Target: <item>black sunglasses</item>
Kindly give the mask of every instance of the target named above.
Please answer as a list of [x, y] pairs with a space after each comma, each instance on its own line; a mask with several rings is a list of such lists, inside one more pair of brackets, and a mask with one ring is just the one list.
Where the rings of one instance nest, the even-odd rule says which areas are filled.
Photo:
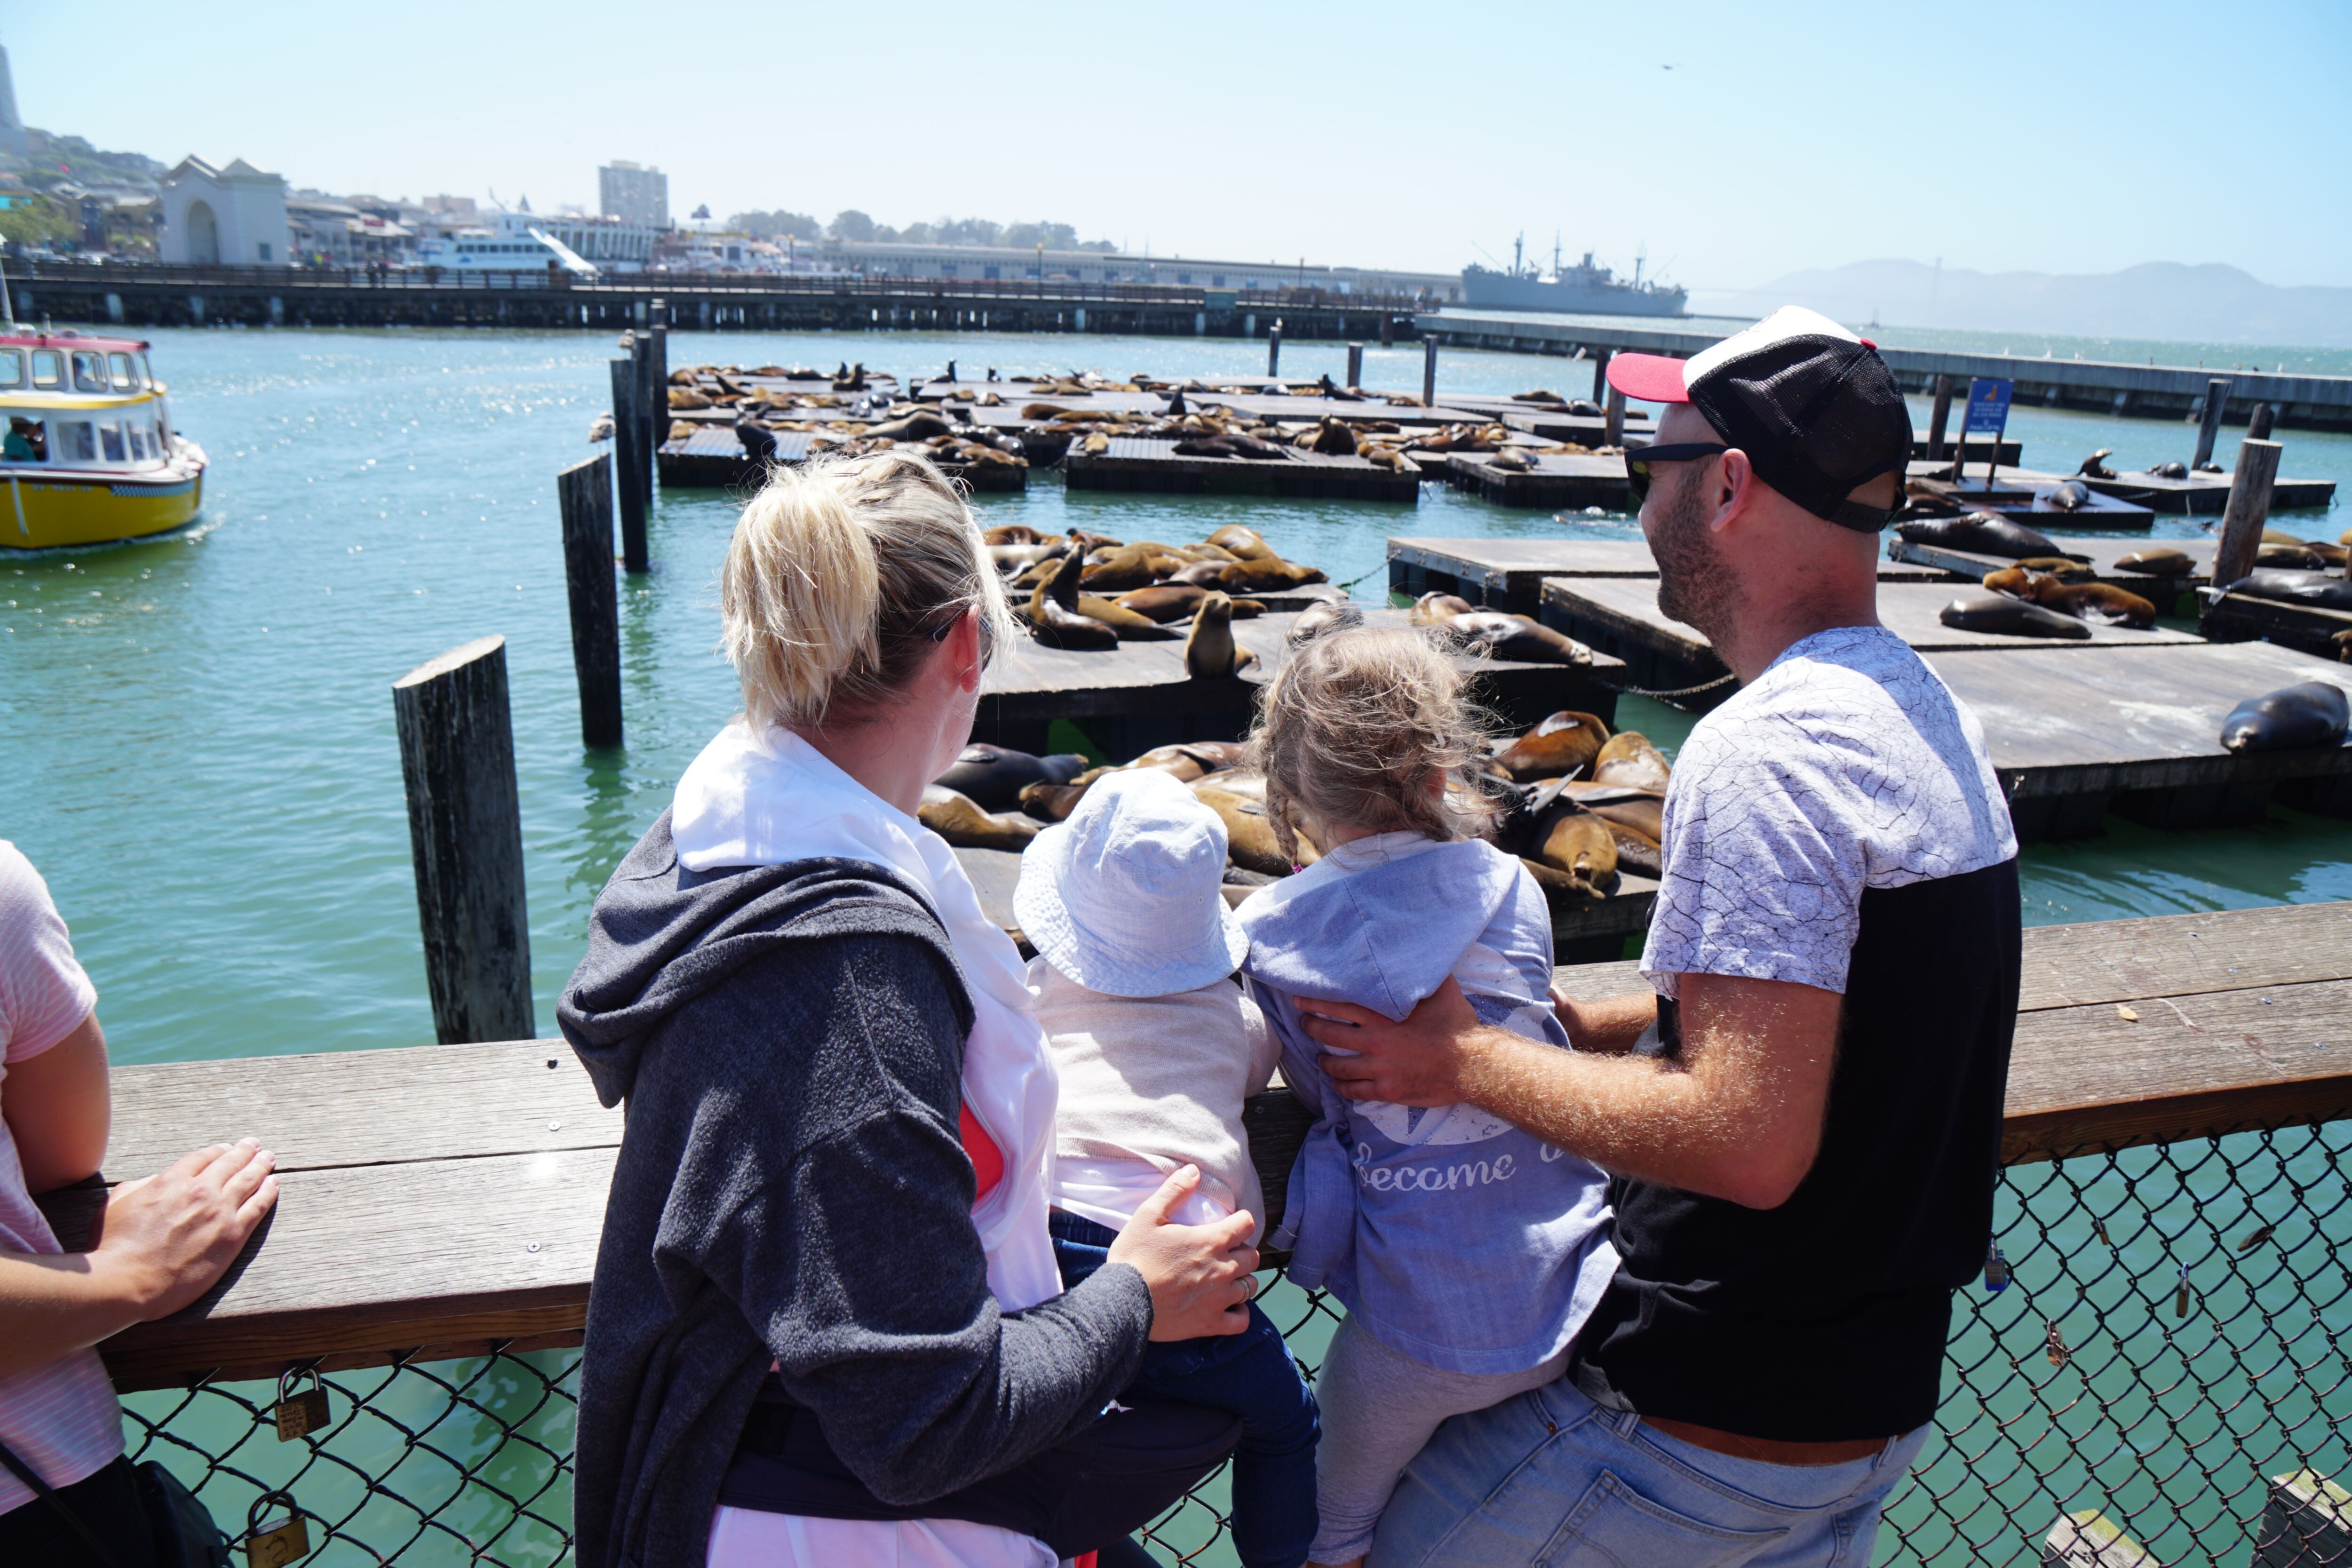
[[1638, 507], [1646, 498], [1651, 483], [1649, 466], [1653, 463], [1689, 461], [1719, 455], [1731, 449], [1727, 445], [1717, 443], [1685, 443], [1649, 447], [1628, 452], [1625, 458], [1628, 481]]

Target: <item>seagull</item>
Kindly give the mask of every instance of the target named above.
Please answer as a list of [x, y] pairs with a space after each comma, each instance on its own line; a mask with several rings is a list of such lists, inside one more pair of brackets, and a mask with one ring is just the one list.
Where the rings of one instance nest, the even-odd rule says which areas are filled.
[[592, 444], [600, 444], [613, 438], [615, 433], [615, 426], [613, 416], [608, 412], [600, 414], [593, 421], [589, 437]]

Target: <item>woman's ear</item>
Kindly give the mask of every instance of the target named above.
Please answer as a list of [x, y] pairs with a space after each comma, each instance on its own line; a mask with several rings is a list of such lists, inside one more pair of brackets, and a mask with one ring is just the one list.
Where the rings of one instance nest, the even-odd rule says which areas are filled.
[[977, 693], [984, 675], [985, 664], [982, 651], [982, 612], [972, 608], [960, 617], [945, 640], [942, 651], [951, 662], [950, 671], [959, 689], [968, 693]]

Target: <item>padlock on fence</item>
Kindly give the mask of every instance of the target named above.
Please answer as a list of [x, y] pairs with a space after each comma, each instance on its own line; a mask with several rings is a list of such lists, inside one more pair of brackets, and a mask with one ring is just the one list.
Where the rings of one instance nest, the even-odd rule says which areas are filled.
[[[328, 1395], [320, 1383], [315, 1367], [291, 1369], [281, 1374], [274, 1412], [278, 1438], [282, 1442], [294, 1440], [325, 1429], [331, 1423], [331, 1409]], [[289, 1384], [307, 1373], [311, 1382], [310, 1389], [298, 1393], [289, 1392]]]
[[[310, 1550], [306, 1518], [289, 1491], [263, 1492], [248, 1510], [248, 1527], [244, 1544], [249, 1568], [279, 1568], [306, 1557]], [[278, 1522], [266, 1527], [259, 1522], [265, 1509], [274, 1501], [282, 1501], [288, 1517]]]

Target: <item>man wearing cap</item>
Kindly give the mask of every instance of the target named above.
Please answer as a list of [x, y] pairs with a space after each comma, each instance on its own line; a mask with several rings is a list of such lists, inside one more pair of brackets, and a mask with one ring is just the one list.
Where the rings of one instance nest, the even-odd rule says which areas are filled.
[[1987, 1255], [2006, 1069], [2018, 992], [2020, 917], [2013, 830], [1976, 721], [1874, 611], [1877, 535], [1899, 504], [1911, 434], [1907, 407], [1874, 346], [1815, 313], [1789, 308], [1687, 361], [1620, 354], [1608, 379], [1630, 397], [1666, 404], [1653, 446], [1628, 455], [1664, 611], [1704, 632], [1741, 688], [1696, 726], [1681, 752], [1664, 805], [1664, 876], [1641, 965], [1652, 992], [1558, 1006], [1579, 1051], [1548, 1053], [1480, 1024], [1449, 985], [1398, 1025], [1340, 1005], [1310, 1026], [1345, 1093], [1412, 1105], [1474, 1102], [1609, 1169], [1621, 1268], [1559, 1382], [1444, 1427], [1399, 1484], [1372, 1552], [1372, 1565], [1867, 1562], [1881, 1506], [1923, 1447], [1936, 1405], [1952, 1292]]

